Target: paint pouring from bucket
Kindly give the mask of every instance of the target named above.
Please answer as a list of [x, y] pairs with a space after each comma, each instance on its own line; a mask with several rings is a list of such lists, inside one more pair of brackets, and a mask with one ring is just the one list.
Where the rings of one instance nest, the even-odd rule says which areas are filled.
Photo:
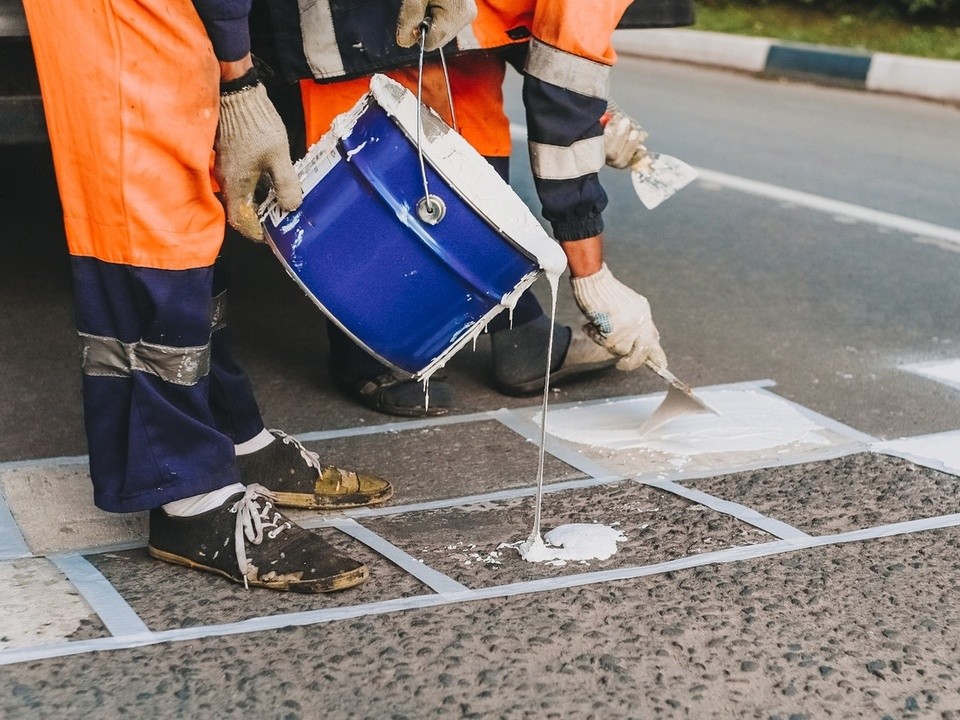
[[[259, 210], [269, 244], [290, 275], [327, 316], [370, 353], [395, 370], [425, 381], [460, 349], [478, 336], [493, 317], [512, 306], [543, 271], [558, 278], [566, 266], [566, 257], [521, 200], [481, 155], [430, 110], [422, 112], [422, 123], [417, 122], [419, 103], [410, 92], [384, 75], [373, 76], [368, 93], [350, 111], [337, 117], [329, 131], [297, 165], [305, 196], [303, 204], [295, 213], [282, 213], [272, 193]], [[431, 196], [425, 199], [420, 162], [421, 152]]]

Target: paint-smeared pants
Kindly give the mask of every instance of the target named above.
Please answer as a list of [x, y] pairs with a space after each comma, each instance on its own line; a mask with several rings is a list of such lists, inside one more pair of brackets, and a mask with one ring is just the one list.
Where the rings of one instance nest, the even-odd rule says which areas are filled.
[[145, 510], [173, 500], [209, 491], [239, 481], [233, 444], [256, 435], [264, 427], [247, 381], [229, 355], [222, 323], [220, 288], [215, 287], [215, 263], [223, 241], [224, 213], [213, 192], [209, 169], [218, 115], [218, 65], [191, 0], [95, 0], [83, 3], [25, 0], [25, 6], [38, 69], [71, 256], [83, 378], [83, 399], [95, 501], [101, 509], [119, 512]]

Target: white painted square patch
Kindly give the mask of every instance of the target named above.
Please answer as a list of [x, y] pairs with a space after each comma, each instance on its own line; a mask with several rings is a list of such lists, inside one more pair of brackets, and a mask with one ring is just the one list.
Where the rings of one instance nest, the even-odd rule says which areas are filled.
[[771, 466], [823, 457], [862, 439], [845, 433], [843, 428], [761, 388], [718, 388], [696, 389], [696, 395], [720, 413], [720, 417], [706, 413], [689, 414], [674, 418], [661, 427], [645, 435], [639, 429], [662, 401], [662, 394], [557, 409], [547, 412], [547, 431], [550, 436], [572, 444], [582, 454], [592, 458], [611, 470], [628, 474], [695, 472], [732, 469], [751, 466]]
[[960, 430], [908, 438], [874, 444], [871, 448], [877, 452], [902, 458], [918, 464], [955, 475], [960, 475]]

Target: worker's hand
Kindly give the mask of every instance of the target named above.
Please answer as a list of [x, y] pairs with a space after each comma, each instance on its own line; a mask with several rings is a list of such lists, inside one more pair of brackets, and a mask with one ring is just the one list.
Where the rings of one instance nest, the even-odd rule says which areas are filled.
[[624, 112], [612, 99], [608, 104], [607, 111], [604, 116], [606, 120], [604, 127], [604, 146], [607, 165], [619, 169], [630, 168], [639, 172], [649, 172], [650, 157], [644, 144], [649, 134], [641, 127], [639, 123]]
[[402, 47], [412, 47], [420, 38], [419, 25], [428, 14], [433, 20], [424, 42], [424, 50], [431, 51], [443, 46], [452, 40], [461, 29], [473, 22], [477, 15], [477, 9], [474, 0], [403, 0], [398, 17], [397, 34], [397, 43]]
[[653, 322], [649, 303], [644, 297], [618, 281], [604, 263], [600, 271], [586, 277], [570, 277], [574, 297], [580, 309], [589, 321], [583, 328], [592, 339], [619, 357], [616, 368], [627, 371], [638, 369], [649, 358], [657, 365], [665, 368], [668, 362], [659, 342], [659, 334]]
[[294, 211], [302, 202], [301, 184], [290, 160], [289, 142], [285, 128], [263, 85], [258, 83], [238, 91], [221, 94], [219, 122], [216, 141], [215, 175], [225, 201], [227, 222], [250, 240], [263, 241], [263, 232], [254, 203], [254, 192], [262, 175], [267, 174], [271, 179], [280, 208], [285, 211]]

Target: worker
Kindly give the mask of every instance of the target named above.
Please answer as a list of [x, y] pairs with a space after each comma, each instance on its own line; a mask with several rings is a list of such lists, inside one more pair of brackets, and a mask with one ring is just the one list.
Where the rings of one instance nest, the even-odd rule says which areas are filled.
[[[285, 209], [296, 209], [302, 197], [290, 160], [286, 133], [253, 68], [247, 28], [248, 0], [116, 0], [80, 3], [25, 0], [25, 8], [38, 69], [69, 247], [80, 349], [84, 411], [95, 504], [110, 512], [150, 511], [149, 553], [160, 560], [213, 572], [245, 585], [312, 593], [338, 590], [364, 582], [369, 569], [287, 518], [276, 506], [339, 508], [380, 503], [392, 496], [392, 486], [382, 479], [325, 466], [290, 435], [265, 429], [246, 377], [229, 355], [216, 262], [224, 236], [224, 210], [214, 193], [209, 167], [215, 146], [215, 172], [230, 224], [255, 239], [261, 232], [252, 205], [252, 190], [263, 174], [269, 175]], [[446, 15], [440, 29], [451, 36], [473, 16], [463, 0], [454, 0], [459, 15]], [[407, 0], [421, 16], [426, 0]]]
[[[622, 370], [635, 370], [648, 360], [663, 367], [667, 365], [647, 299], [617, 280], [604, 262], [602, 212], [608, 201], [597, 176], [603, 164], [624, 168], [641, 162], [646, 152], [641, 127], [617, 108], [608, 106], [609, 73], [615, 59], [610, 37], [630, 0], [598, 4], [582, 0], [552, 2], [479, 0], [477, 20], [450, 44], [449, 79], [459, 132], [506, 177], [510, 148], [509, 122], [503, 111], [502, 88], [505, 60], [524, 70], [524, 98], [534, 178], [544, 213], [567, 256], [574, 298], [587, 320], [583, 328], [554, 327], [557, 339], [551, 364], [555, 381], [615, 365]], [[274, 0], [269, 6], [280, 73], [286, 80], [300, 80], [308, 146], [321, 137], [335, 115], [350, 108], [369, 86], [369, 73], [381, 70], [411, 90], [417, 88], [419, 54], [412, 34], [394, 39], [383, 32], [382, 15], [389, 12], [389, 3], [364, 3], [364, 15], [350, 12], [349, 3], [328, 6], [320, 1], [300, 15], [288, 0]], [[425, 407], [422, 384], [399, 377], [359, 348], [330, 322], [331, 372], [356, 399], [377, 410], [398, 415], [445, 414], [453, 404], [452, 388], [436, 376], [430, 382], [430, 408]], [[552, 326], [530, 291], [521, 296], [511, 327], [502, 315], [489, 325], [496, 387], [506, 394], [521, 395], [542, 391], [546, 348]], [[424, 102], [452, 124], [441, 63], [425, 63], [422, 84]], [[658, 23], [668, 22], [672, 8], [659, 8]], [[425, 50], [438, 46], [427, 32]]]

